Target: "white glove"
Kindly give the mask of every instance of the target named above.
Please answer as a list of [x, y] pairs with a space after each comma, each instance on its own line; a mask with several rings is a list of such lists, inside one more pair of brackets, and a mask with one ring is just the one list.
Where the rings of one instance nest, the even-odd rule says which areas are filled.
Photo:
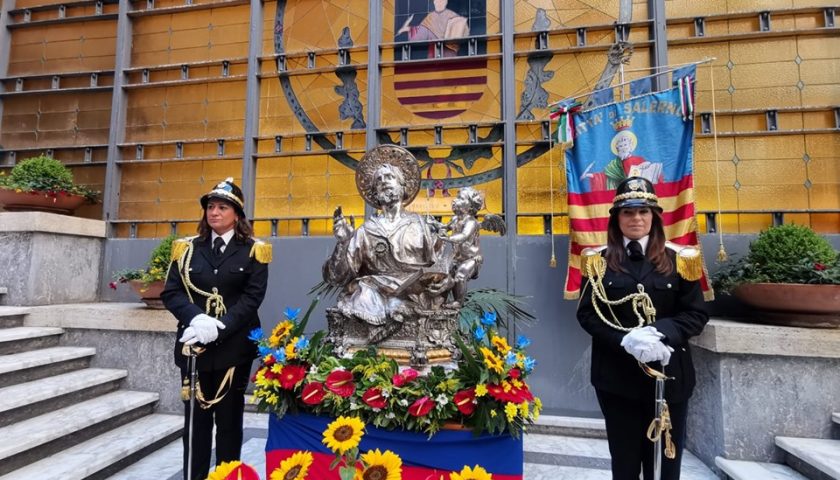
[[651, 348], [643, 352], [638, 360], [643, 363], [648, 363], [654, 361], [660, 361], [663, 366], [667, 366], [670, 360], [671, 354], [674, 350], [660, 341], [652, 345]]
[[187, 327], [184, 331], [182, 337], [178, 340], [188, 345], [193, 345], [198, 341], [194, 327]]
[[[225, 329], [225, 324], [217, 319], [205, 314], [199, 314], [192, 319], [181, 340], [188, 345], [196, 343], [208, 344], [218, 338], [218, 329]], [[187, 338], [188, 329], [193, 329], [194, 338]]]
[[635, 358], [640, 361], [643, 353], [653, 348], [656, 343], [662, 344], [660, 340], [665, 336], [651, 326], [646, 327], [633, 329], [622, 338], [621, 345], [627, 352]]

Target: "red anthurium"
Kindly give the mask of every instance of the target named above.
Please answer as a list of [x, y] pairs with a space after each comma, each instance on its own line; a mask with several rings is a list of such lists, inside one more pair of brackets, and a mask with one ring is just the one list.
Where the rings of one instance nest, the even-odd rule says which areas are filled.
[[392, 383], [397, 387], [402, 387], [407, 381], [406, 377], [403, 374], [400, 373], [396, 374], [392, 377]]
[[475, 402], [475, 391], [474, 387], [469, 389], [460, 391], [454, 395], [453, 399], [456, 406], [461, 413], [468, 416], [474, 412], [476, 407]]
[[326, 387], [332, 392], [342, 397], [350, 397], [355, 391], [355, 385], [353, 381], [353, 376], [351, 372], [344, 370], [335, 370], [326, 377]]
[[521, 374], [521, 372], [518, 368], [514, 368], [510, 370], [509, 374], [510, 378], [515, 379], [516, 379], [520, 378]]
[[415, 370], [411, 368], [404, 369], [401, 373], [405, 378], [407, 382], [410, 382], [417, 378], [419, 374], [418, 371]]
[[381, 388], [377, 387], [370, 388], [363, 394], [362, 399], [366, 404], [373, 408], [381, 409], [386, 406], [386, 400], [382, 393]]
[[304, 403], [310, 405], [316, 405], [321, 403], [326, 393], [323, 383], [319, 382], [311, 382], [304, 385], [303, 390], [302, 388], [301, 398]]
[[297, 384], [303, 380], [306, 374], [306, 368], [301, 365], [288, 365], [283, 368], [280, 379], [281, 385], [284, 389], [292, 390]]
[[409, 408], [409, 414], [415, 417], [420, 417], [424, 416], [429, 413], [436, 403], [427, 396], [423, 396], [415, 401]]

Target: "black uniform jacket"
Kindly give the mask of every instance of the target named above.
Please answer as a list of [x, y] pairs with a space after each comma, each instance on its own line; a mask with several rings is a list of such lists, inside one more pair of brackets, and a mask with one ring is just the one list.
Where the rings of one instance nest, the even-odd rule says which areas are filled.
[[[613, 271], [607, 268], [603, 282], [607, 296], [610, 300], [617, 300], [637, 291], [637, 285], [641, 283], [656, 309], [656, 322], [652, 325], [665, 336], [664, 342], [675, 349], [664, 372], [675, 379], [666, 381], [665, 398], [674, 402], [686, 401], [691, 395], [695, 384], [695, 373], [688, 342], [691, 337], [700, 334], [708, 320], [707, 314], [699, 281], [686, 281], [675, 272], [666, 276], [655, 271], [654, 266], [646, 257], [638, 271], [631, 266], [631, 260], [626, 259], [623, 266], [629, 273]], [[606, 325], [593, 308], [591, 286], [587, 281], [582, 289], [577, 315], [579, 322], [592, 337], [591, 382], [595, 388], [617, 395], [634, 399], [654, 399], [655, 381], [643, 372], [635, 358], [625, 351], [620, 343], [626, 333]], [[613, 306], [612, 310], [624, 327], [632, 327], [638, 325], [638, 319], [632, 312], [631, 301], [619, 306]], [[612, 319], [609, 307], [599, 303], [599, 309], [608, 319]], [[654, 362], [649, 365], [661, 371], [660, 362]], [[666, 250], [674, 261], [674, 251]]]
[[[202, 291], [211, 292], [214, 286], [222, 296], [227, 312], [219, 318], [225, 325], [225, 329], [220, 329], [217, 340], [208, 345], [203, 345], [207, 350], [198, 356], [197, 369], [201, 371], [221, 370], [253, 360], [257, 355], [256, 344], [248, 339], [250, 331], [259, 327], [258, 309], [265, 295], [268, 276], [268, 267], [249, 256], [254, 240], [239, 241], [234, 235], [221, 256], [217, 257], [213, 254], [210, 239], [193, 238], [194, 250], [188, 268], [191, 282]], [[179, 273], [177, 262], [173, 262], [161, 297], [165, 306], [179, 320], [174, 355], [176, 364], [183, 369], [187, 369], [187, 358], [181, 354], [183, 344], [179, 341], [185, 329], [196, 315], [205, 313], [207, 298], [191, 290], [192, 303]]]

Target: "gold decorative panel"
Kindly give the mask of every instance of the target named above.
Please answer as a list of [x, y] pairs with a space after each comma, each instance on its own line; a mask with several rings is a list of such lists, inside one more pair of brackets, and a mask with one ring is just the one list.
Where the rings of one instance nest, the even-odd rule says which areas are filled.
[[[337, 42], [347, 28], [347, 36], [355, 47], [366, 46], [368, 42], [368, 22], [369, 6], [367, 0], [343, 0], [326, 2], [321, 0], [295, 0], [282, 2], [285, 6], [282, 25], [283, 51], [290, 54], [313, 51], [338, 49]], [[263, 55], [271, 55], [275, 53], [275, 44], [274, 33], [277, 28], [277, 2], [265, 3], [263, 35]]]
[[114, 65], [116, 42], [116, 22], [95, 21], [34, 27], [15, 30], [11, 38], [11, 46], [9, 54], [8, 76], [87, 71], [92, 70], [112, 70]]
[[[550, 28], [611, 24], [617, 20], [619, 15], [619, 1], [579, 0], [570, 2], [565, 0], [523, 0], [514, 2], [515, 16], [515, 31], [519, 32], [532, 31], [535, 21], [543, 23], [547, 19], [550, 23]], [[638, 21], [648, 19], [647, 4], [646, 0], [633, 0], [632, 21]]]

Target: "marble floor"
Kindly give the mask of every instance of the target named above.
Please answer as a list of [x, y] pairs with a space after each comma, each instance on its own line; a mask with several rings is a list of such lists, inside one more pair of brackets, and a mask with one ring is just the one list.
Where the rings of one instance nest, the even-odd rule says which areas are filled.
[[[524, 439], [525, 460], [523, 480], [610, 480], [608, 447], [605, 440], [535, 434], [527, 434]], [[146, 480], [150, 478], [174, 480], [182, 479], [181, 464], [182, 452], [181, 441], [177, 440], [125, 469], [108, 478], [112, 480]], [[267, 419], [265, 414], [246, 413], [242, 456], [244, 462], [252, 466], [262, 475], [265, 469], [264, 447], [267, 436]], [[684, 458], [682, 479], [687, 480], [717, 480], [717, 476], [689, 452]]]

